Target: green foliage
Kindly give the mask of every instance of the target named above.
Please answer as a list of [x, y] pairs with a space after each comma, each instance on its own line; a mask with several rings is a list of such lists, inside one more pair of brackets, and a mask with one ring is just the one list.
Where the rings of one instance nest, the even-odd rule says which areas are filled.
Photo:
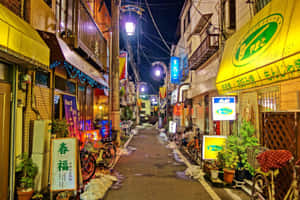
[[[244, 169], [248, 170], [252, 175], [254, 171], [254, 170], [252, 166], [248, 163], [248, 157], [247, 150], [254, 147], [259, 145], [258, 139], [255, 136], [255, 129], [253, 125], [249, 122], [243, 121], [240, 129], [239, 134], [235, 135], [229, 136], [226, 141], [226, 146], [224, 147], [222, 152], [218, 155], [218, 159], [223, 160], [219, 162], [223, 162], [225, 166], [226, 167], [230, 166], [230, 162], [233, 162], [232, 165], [235, 169]], [[236, 156], [237, 156], [238, 160], [236, 160]]]
[[27, 153], [24, 153], [17, 157], [18, 158], [20, 159], [20, 163], [16, 168], [16, 172], [21, 174], [19, 182], [19, 187], [23, 189], [33, 188], [34, 182], [34, 177], [36, 176], [38, 169], [36, 164], [34, 163], [33, 162], [31, 158], [30, 159]]
[[127, 106], [123, 108], [121, 114], [121, 120], [123, 121], [132, 120], [133, 113], [130, 107], [128, 106]]
[[69, 125], [68, 125], [66, 120], [53, 120], [51, 124], [52, 126], [52, 132], [57, 134], [58, 139], [59, 138], [63, 137], [67, 137], [69, 134], [68, 129]]

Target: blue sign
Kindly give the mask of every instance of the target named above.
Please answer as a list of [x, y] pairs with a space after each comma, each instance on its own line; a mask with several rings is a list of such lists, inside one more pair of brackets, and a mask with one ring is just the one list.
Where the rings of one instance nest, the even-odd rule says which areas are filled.
[[176, 57], [171, 57], [170, 64], [171, 62], [170, 70], [171, 68], [171, 83], [176, 84], [180, 84], [180, 78], [181, 80], [180, 74], [181, 76], [180, 63], [180, 58]]

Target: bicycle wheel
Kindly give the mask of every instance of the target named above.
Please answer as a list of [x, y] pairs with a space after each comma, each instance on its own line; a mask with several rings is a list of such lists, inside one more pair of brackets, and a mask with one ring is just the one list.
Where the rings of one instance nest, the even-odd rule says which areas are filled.
[[80, 152], [80, 153], [81, 171], [83, 180], [84, 182], [88, 181], [92, 178], [95, 173], [96, 169], [96, 162], [95, 157], [87, 152]]
[[253, 179], [252, 191], [251, 200], [266, 200], [270, 199], [269, 196], [269, 182], [267, 178], [264, 175], [260, 174], [256, 174]]
[[116, 149], [115, 145], [114, 145], [110, 143], [105, 145], [104, 150], [102, 157], [103, 161], [103, 166], [106, 168], [111, 168], [113, 165], [115, 161], [116, 157]]

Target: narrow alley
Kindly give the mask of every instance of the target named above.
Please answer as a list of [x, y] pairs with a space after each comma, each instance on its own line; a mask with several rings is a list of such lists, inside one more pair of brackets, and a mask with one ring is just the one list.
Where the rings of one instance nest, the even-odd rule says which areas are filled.
[[184, 164], [176, 162], [171, 149], [166, 148], [166, 144], [160, 141], [159, 135], [157, 131], [153, 129], [145, 129], [140, 131], [138, 135], [134, 137], [130, 145], [130, 146], [137, 149], [130, 155], [126, 156], [122, 156], [115, 170], [126, 177], [121, 188], [116, 190], [111, 189], [104, 200], [165, 200], [169, 199], [176, 200], [181, 200], [185, 199], [190, 200], [203, 199], [207, 200], [211, 199], [199, 182], [181, 176], [186, 168]]

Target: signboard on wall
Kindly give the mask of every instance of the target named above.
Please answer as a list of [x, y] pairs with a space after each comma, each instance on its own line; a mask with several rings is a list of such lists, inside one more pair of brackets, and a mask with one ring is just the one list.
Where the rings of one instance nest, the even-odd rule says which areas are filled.
[[227, 136], [203, 136], [203, 145], [202, 158], [205, 160], [213, 160], [217, 159], [218, 152], [220, 152], [225, 144]]
[[236, 118], [236, 101], [235, 97], [231, 96], [227, 96], [229, 97], [213, 97], [212, 100], [213, 121], [228, 120], [235, 120]]
[[127, 53], [126, 51], [122, 51], [120, 52], [119, 61], [119, 76], [120, 80], [128, 79], [127, 78]]
[[171, 133], [175, 134], [176, 132], [176, 122], [174, 121], [169, 121], [169, 133]]
[[171, 73], [170, 71], [171, 77], [171, 83], [174, 84], [180, 84], [181, 75], [180, 64], [180, 59], [181, 58], [172, 56], [170, 60], [170, 67]]
[[77, 188], [77, 138], [61, 138], [52, 140], [51, 157], [51, 191], [76, 190]]

